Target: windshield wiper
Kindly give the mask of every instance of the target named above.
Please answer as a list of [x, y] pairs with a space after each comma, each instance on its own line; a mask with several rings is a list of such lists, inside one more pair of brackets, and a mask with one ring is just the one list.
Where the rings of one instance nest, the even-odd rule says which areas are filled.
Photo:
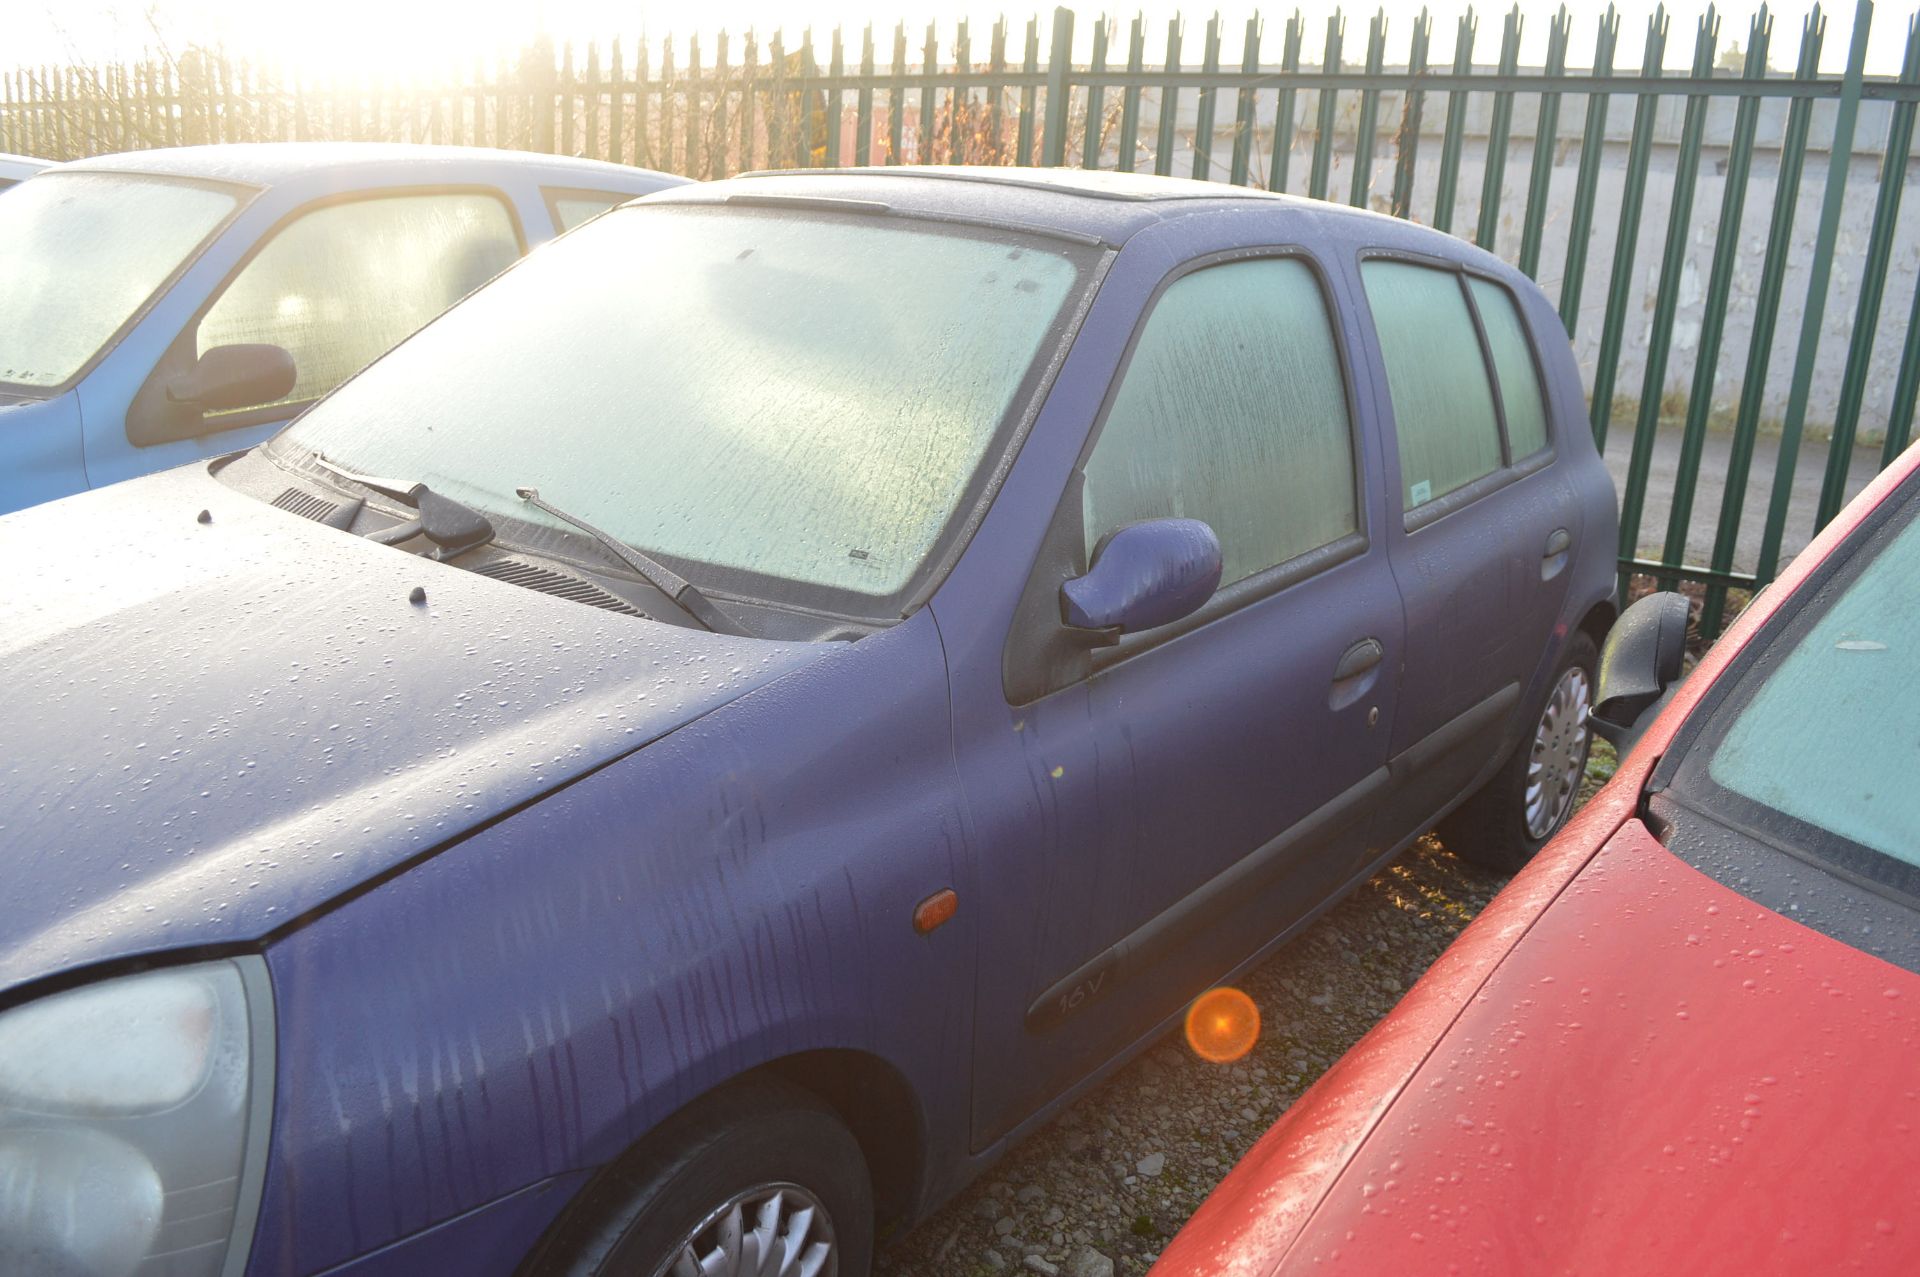
[[749, 632], [717, 609], [695, 585], [644, 553], [622, 542], [590, 523], [543, 500], [534, 487], [517, 487], [516, 495], [538, 509], [590, 535], [618, 559], [709, 632], [739, 636], [751, 636]]
[[359, 474], [335, 465], [316, 453], [311, 457], [315, 464], [334, 474], [390, 498], [414, 510], [416, 517], [369, 535], [365, 538], [380, 544], [395, 545], [416, 535], [424, 535], [438, 547], [437, 556], [443, 560], [492, 541], [495, 531], [484, 515], [464, 504], [431, 491], [425, 483], [394, 480]]

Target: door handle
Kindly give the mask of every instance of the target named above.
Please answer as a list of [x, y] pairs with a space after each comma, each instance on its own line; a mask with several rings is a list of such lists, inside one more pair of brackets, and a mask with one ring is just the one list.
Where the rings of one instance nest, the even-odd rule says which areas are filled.
[[1332, 679], [1336, 684], [1349, 680], [1379, 665], [1384, 656], [1384, 650], [1378, 639], [1368, 638], [1360, 640], [1349, 647], [1339, 660]]
[[1572, 539], [1570, 534], [1564, 527], [1553, 531], [1547, 539], [1540, 569], [1540, 578], [1543, 582], [1552, 580], [1564, 570], [1569, 562]]

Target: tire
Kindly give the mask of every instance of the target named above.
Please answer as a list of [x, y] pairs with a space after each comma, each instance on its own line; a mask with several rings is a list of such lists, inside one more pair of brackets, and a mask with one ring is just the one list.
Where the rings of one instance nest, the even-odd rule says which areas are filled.
[[[1436, 831], [1443, 845], [1465, 860], [1499, 872], [1516, 873], [1566, 824], [1583, 777], [1592, 735], [1584, 714], [1591, 703], [1598, 656], [1592, 637], [1578, 630], [1570, 638], [1551, 684], [1548, 698], [1528, 735], [1522, 738], [1497, 772], [1470, 798], [1441, 822]], [[1541, 770], [1536, 776], [1536, 755], [1541, 756]]]
[[[782, 1277], [868, 1277], [874, 1238], [872, 1189], [861, 1147], [832, 1109], [810, 1093], [782, 1082], [757, 1080], [719, 1091], [683, 1109], [592, 1182], [526, 1272], [574, 1277], [671, 1277], [703, 1271], [696, 1262], [675, 1267], [675, 1259], [686, 1254], [711, 1259], [730, 1223], [738, 1225], [733, 1252], [746, 1260], [738, 1271]], [[764, 1269], [757, 1266], [768, 1242], [783, 1258]], [[705, 1271], [730, 1274], [737, 1269], [721, 1264]], [[802, 1227], [797, 1248], [786, 1243]]]

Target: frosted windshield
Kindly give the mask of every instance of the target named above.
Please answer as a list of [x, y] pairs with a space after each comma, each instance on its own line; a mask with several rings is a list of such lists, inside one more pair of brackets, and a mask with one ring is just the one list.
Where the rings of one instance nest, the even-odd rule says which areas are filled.
[[109, 173], [47, 172], [17, 186], [0, 203], [0, 382], [36, 388], [61, 386], [79, 373], [218, 228], [237, 206], [237, 196], [226, 190], [164, 179]]
[[616, 211], [539, 251], [323, 402], [290, 430], [287, 440], [362, 472], [410, 477], [484, 509], [542, 521], [512, 493], [520, 485], [649, 552], [694, 563], [876, 597], [901, 591], [934, 547], [1057, 324], [1082, 270], [1067, 248], [900, 221], [693, 208]]

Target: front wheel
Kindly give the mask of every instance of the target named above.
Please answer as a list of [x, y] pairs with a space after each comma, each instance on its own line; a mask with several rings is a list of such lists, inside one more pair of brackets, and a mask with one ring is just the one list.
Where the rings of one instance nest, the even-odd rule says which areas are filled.
[[1578, 631], [1569, 640], [1548, 697], [1530, 736], [1520, 741], [1499, 771], [1440, 825], [1438, 832], [1444, 845], [1466, 860], [1503, 872], [1517, 872], [1563, 826], [1570, 815], [1584, 775], [1591, 739], [1587, 716], [1592, 700], [1598, 652], [1591, 637]]
[[671, 1118], [587, 1190], [567, 1227], [531, 1271], [596, 1277], [868, 1277], [873, 1236], [872, 1188], [859, 1144], [832, 1110], [809, 1093], [781, 1083], [756, 1081], [714, 1093]]

